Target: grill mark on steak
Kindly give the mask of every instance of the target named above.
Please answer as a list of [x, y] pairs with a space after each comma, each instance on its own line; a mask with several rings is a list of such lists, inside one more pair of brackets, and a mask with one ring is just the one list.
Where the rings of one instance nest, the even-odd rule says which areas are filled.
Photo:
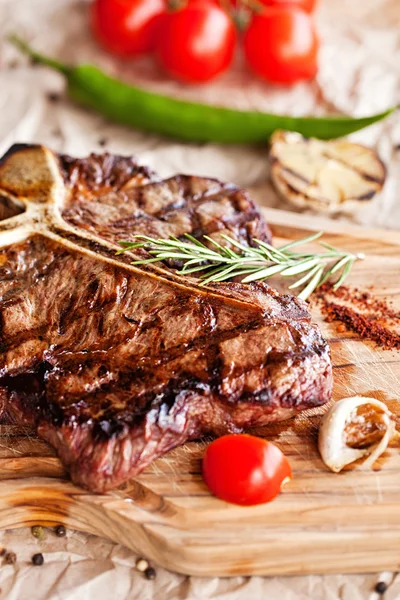
[[[217, 344], [234, 338], [241, 333], [246, 333], [250, 331], [256, 331], [262, 327], [259, 322], [250, 323], [245, 326], [239, 326], [235, 329], [229, 330], [220, 334], [213, 339], [215, 342], [214, 351], [208, 352], [207, 334], [189, 343], [179, 345], [160, 352], [156, 360], [143, 358], [140, 363], [140, 367], [134, 370], [130, 369], [128, 372], [120, 371], [118, 380], [111, 380], [106, 386], [102, 386], [103, 391], [114, 391], [120, 384], [125, 386], [130, 382], [139, 379], [145, 380], [147, 375], [153, 373], [155, 369], [172, 362], [192, 351], [200, 351], [207, 348], [207, 365], [216, 380], [217, 374], [217, 368], [219, 363], [218, 346]], [[92, 364], [92, 358], [86, 359], [80, 355], [75, 359], [74, 355], [67, 357], [64, 363], [64, 368], [66, 373], [76, 373], [79, 371], [83, 371]], [[82, 392], [79, 392], [79, 397], [82, 397]], [[242, 374], [245, 371], [241, 369]]]
[[[208, 244], [203, 236], [224, 233], [238, 237], [246, 244], [254, 237], [270, 241], [270, 233], [267, 226], [247, 194], [232, 184], [224, 184], [212, 179], [204, 179], [179, 175], [160, 182], [152, 181], [140, 187], [132, 187], [126, 193], [117, 195], [106, 188], [107, 193], [97, 195], [89, 201], [86, 193], [75, 196], [75, 202], [63, 211], [63, 216], [67, 222], [100, 235], [112, 242], [125, 238], [128, 230], [131, 236], [142, 233], [156, 237], [168, 237], [172, 235], [182, 239], [186, 232]], [[203, 183], [199, 190], [199, 180]]]
[[219, 434], [238, 431], [288, 417], [301, 410], [322, 404], [331, 398], [331, 366], [328, 346], [311, 320], [305, 304], [291, 296], [281, 296], [262, 282], [246, 285], [236, 282], [200, 287], [196, 279], [180, 277], [174, 270], [154, 265], [133, 266], [129, 263], [143, 252], [116, 255], [117, 240], [139, 231], [165, 236], [192, 231], [200, 240], [207, 231], [216, 236], [225, 231], [243, 243], [254, 244], [253, 237], [270, 240], [268, 228], [247, 194], [234, 186], [203, 178], [177, 176], [163, 182], [133, 159], [103, 155], [81, 160], [56, 156], [44, 147], [18, 147], [0, 162], [0, 193], [25, 204], [27, 211], [0, 222], [0, 398], [2, 421], [35, 427], [39, 435], [53, 445], [76, 483], [99, 493], [126, 481], [172, 447], [206, 433]]
[[146, 166], [140, 165], [134, 157], [127, 157], [112, 155], [105, 153], [100, 155], [92, 154], [86, 159], [79, 159], [64, 155], [59, 155], [58, 158], [61, 172], [66, 186], [74, 197], [78, 195], [82, 197], [92, 198], [110, 190], [119, 190], [128, 184], [130, 187], [141, 186], [147, 182], [159, 180], [158, 176]]

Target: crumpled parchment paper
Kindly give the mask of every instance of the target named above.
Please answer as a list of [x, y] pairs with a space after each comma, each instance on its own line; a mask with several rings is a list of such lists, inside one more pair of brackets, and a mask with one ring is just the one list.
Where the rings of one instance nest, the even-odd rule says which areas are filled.
[[[42, 68], [34, 68], [4, 40], [5, 33], [16, 32], [26, 38], [39, 49], [71, 62], [89, 60], [120, 76], [153, 89], [183, 97], [242, 108], [250, 107], [282, 113], [303, 114], [344, 113], [361, 116], [385, 109], [400, 102], [400, 0], [322, 0], [318, 16], [322, 42], [321, 65], [317, 80], [311, 84], [301, 84], [290, 90], [268, 86], [249, 75], [238, 57], [238, 66], [215, 83], [204, 87], [186, 87], [165, 79], [148, 59], [122, 64], [101, 51], [88, 36], [87, 2], [76, 0], [0, 0], [0, 155], [14, 142], [41, 142], [59, 151], [79, 156], [106, 149], [112, 152], [139, 155], [142, 160], [164, 176], [184, 172], [213, 176], [251, 188], [259, 202], [267, 206], [287, 208], [276, 195], [268, 182], [268, 169], [265, 149], [238, 146], [221, 148], [215, 145], [184, 145], [117, 126], [62, 99], [55, 103], [48, 99], [49, 92], [62, 92], [64, 84], [61, 77]], [[380, 575], [334, 575], [297, 577], [206, 579], [184, 577], [158, 568], [156, 581], [147, 581], [134, 568], [136, 557], [131, 551], [96, 537], [69, 531], [66, 538], [58, 538], [48, 529], [45, 538], [40, 542], [26, 529], [0, 533], [0, 544], [17, 553], [17, 564], [0, 567], [0, 598], [11, 600], [121, 599], [160, 600], [178, 599], [253, 600], [379, 600], [373, 588]], [[364, 223], [400, 229], [400, 118], [395, 114], [391, 119], [352, 136], [354, 140], [375, 146], [388, 167], [388, 179], [383, 194], [357, 219]], [[400, 579], [389, 573], [381, 575], [390, 585], [384, 600], [400, 599]], [[30, 562], [32, 554], [44, 552], [45, 564], [35, 568]]]

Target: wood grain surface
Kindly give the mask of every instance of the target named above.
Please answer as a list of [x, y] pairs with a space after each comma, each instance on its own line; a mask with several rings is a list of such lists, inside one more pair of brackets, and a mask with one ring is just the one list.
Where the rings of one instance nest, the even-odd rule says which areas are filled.
[[[381, 569], [400, 570], [400, 451], [392, 447], [380, 460], [373, 471], [352, 466], [340, 474], [333, 474], [326, 469], [319, 457], [316, 445], [321, 410], [302, 414], [296, 419], [266, 427], [257, 432], [278, 444], [291, 461], [294, 477], [275, 501], [263, 506], [244, 508], [222, 502], [210, 495], [201, 478], [201, 462], [206, 440], [190, 443], [167, 454], [122, 489], [103, 495], [93, 495], [71, 484], [61, 464], [50, 447], [30, 432], [7, 426], [0, 426], [0, 527], [7, 528], [38, 524], [60, 524], [107, 537], [131, 548], [160, 565], [182, 573], [211, 576], [291, 574], [376, 571]], [[349, 250], [366, 253], [367, 259], [356, 263], [348, 283], [363, 288], [373, 285], [375, 295], [386, 298], [400, 308], [400, 233], [375, 230], [365, 231], [354, 226], [276, 210], [266, 210], [266, 215], [273, 228], [277, 241], [292, 239], [320, 229], [327, 231], [326, 241]], [[392, 411], [400, 416], [400, 352], [380, 350], [351, 333], [338, 333], [336, 325], [324, 323], [317, 310], [314, 314], [331, 346], [335, 380], [334, 399], [356, 394], [373, 396], [388, 403]]]

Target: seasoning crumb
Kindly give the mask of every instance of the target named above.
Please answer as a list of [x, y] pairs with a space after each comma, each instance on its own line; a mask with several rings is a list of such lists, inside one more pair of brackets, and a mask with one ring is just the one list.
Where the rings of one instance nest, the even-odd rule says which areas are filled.
[[3, 560], [4, 564], [15, 564], [17, 559], [16, 555], [14, 552], [10, 552], [6, 551], [5, 555], [4, 553], [4, 558]]
[[388, 586], [384, 581], [380, 581], [376, 584], [375, 588], [375, 592], [376, 592], [381, 595], [385, 594], [388, 588]]
[[106, 146], [106, 145], [108, 142], [109, 141], [105, 138], [100, 138], [98, 142], [98, 145], [102, 147]]
[[39, 553], [32, 555], [32, 564], [36, 566], [39, 566], [43, 565], [44, 561], [44, 559], [43, 554]]
[[154, 568], [150, 567], [149, 567], [145, 570], [144, 574], [147, 580], [154, 580], [156, 577], [156, 572]]
[[139, 558], [136, 562], [136, 569], [141, 572], [145, 572], [149, 567], [149, 564], [147, 560], [143, 558]]
[[0, 551], [0, 557], [4, 557], [4, 556], [6, 553], [6, 548], [2, 548]]
[[399, 332], [400, 318], [400, 312], [389, 303], [375, 296], [369, 291], [342, 286], [335, 290], [331, 284], [327, 283], [319, 288], [312, 298], [320, 308], [326, 322], [335, 322], [339, 326], [344, 325], [347, 331], [353, 331], [362, 338], [373, 342], [382, 349], [395, 349], [400, 350], [400, 336]]
[[347, 329], [345, 325], [343, 324], [339, 324], [337, 328], [337, 330], [339, 333], [343, 333], [347, 331]]
[[66, 528], [62, 525], [60, 525], [55, 528], [55, 533], [57, 537], [65, 537], [66, 535]]
[[40, 526], [34, 526], [31, 528], [31, 532], [34, 537], [40, 540], [41, 539], [44, 537], [44, 531], [42, 527]]

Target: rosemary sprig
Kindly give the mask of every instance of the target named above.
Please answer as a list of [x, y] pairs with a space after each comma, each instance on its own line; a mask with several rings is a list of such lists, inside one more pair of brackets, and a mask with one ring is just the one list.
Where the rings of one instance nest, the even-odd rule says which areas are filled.
[[302, 288], [298, 296], [306, 300], [314, 290], [337, 273], [338, 277], [333, 289], [342, 285], [356, 260], [365, 258], [363, 254], [355, 254], [339, 250], [322, 242], [318, 243], [326, 250], [320, 253], [298, 252], [293, 249], [317, 240], [324, 234], [320, 232], [298, 240], [288, 243], [278, 248], [260, 240], [255, 240], [257, 247], [248, 247], [225, 235], [221, 236], [228, 244], [223, 246], [208, 236], [203, 236], [212, 246], [207, 247], [189, 234], [185, 235], [187, 241], [172, 237], [168, 239], [156, 239], [143, 235], [135, 235], [137, 241], [129, 242], [123, 241], [119, 242], [122, 248], [117, 254], [138, 249], [145, 249], [151, 257], [133, 261], [132, 265], [141, 265], [168, 260], [183, 261], [184, 265], [178, 273], [182, 275], [189, 275], [200, 272], [201, 285], [228, 280], [238, 276], [243, 277], [241, 282], [263, 281], [277, 274], [283, 277], [295, 277], [301, 275], [288, 289]]

